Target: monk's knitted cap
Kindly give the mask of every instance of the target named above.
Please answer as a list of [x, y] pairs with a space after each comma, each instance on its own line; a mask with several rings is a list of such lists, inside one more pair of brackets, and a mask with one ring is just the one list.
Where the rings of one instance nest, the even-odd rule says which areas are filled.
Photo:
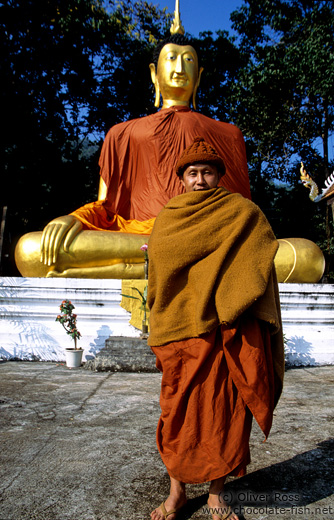
[[216, 165], [220, 171], [221, 175], [225, 175], [225, 165], [223, 160], [218, 154], [216, 150], [210, 144], [205, 141], [203, 137], [196, 137], [191, 145], [183, 151], [176, 165], [176, 174], [180, 177], [182, 176], [185, 169], [190, 165], [196, 163], [212, 163]]

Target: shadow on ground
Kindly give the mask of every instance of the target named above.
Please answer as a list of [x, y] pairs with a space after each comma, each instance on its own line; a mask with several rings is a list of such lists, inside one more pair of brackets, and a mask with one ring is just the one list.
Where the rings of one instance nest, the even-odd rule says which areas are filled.
[[[288, 460], [259, 470], [240, 478], [228, 482], [225, 487], [224, 499], [234, 508], [255, 507], [265, 506], [269, 508], [279, 508], [284, 516], [284, 507], [289, 514], [292, 507], [303, 507], [331, 496], [333, 491], [331, 487], [334, 480], [334, 438], [318, 443], [317, 448], [300, 454]], [[185, 509], [177, 516], [181, 520], [189, 520], [196, 512], [200, 512], [206, 505], [208, 497], [208, 492], [189, 499]], [[166, 485], [165, 495], [168, 496], [168, 479], [166, 479]], [[246, 518], [239, 515], [240, 520]]]

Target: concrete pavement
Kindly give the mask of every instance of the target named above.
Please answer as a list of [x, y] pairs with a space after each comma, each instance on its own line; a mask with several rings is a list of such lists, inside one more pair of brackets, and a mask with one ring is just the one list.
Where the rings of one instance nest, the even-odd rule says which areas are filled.
[[[0, 496], [0, 520], [149, 520], [149, 512], [168, 496], [168, 478], [155, 446], [155, 429], [159, 414], [160, 374], [93, 372], [82, 369], [69, 370], [63, 364], [30, 362], [5, 362], [0, 365], [0, 433], [1, 437]], [[238, 508], [242, 506], [245, 519], [306, 520], [334, 520], [334, 453], [333, 428], [334, 366], [292, 369], [286, 372], [284, 393], [276, 410], [273, 428], [268, 440], [263, 444], [263, 435], [254, 424], [251, 442], [252, 462], [248, 468], [248, 475], [239, 479], [231, 479], [226, 486], [226, 495]], [[203, 507], [206, 501], [207, 485], [189, 486], [189, 505], [179, 519], [212, 519]]]

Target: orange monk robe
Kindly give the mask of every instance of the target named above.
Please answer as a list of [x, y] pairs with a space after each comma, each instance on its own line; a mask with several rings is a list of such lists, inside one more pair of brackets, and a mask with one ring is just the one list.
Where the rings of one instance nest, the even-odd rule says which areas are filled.
[[267, 437], [270, 430], [274, 407], [281, 393], [284, 370], [284, 354], [278, 291], [273, 264], [278, 245], [268, 222], [258, 207], [238, 194], [229, 193], [223, 187], [185, 194], [173, 198], [158, 215], [150, 238], [148, 251], [149, 257], [148, 304], [151, 310], [149, 344], [157, 357], [157, 367], [163, 371], [160, 402], [162, 411], [157, 430], [157, 443], [163, 461], [170, 475], [180, 481], [193, 483], [216, 479], [229, 474], [239, 476], [244, 474], [249, 460], [249, 437], [253, 415]]
[[183, 340], [171, 343], [162, 347], [151, 347], [157, 358], [157, 366], [162, 372], [161, 394], [160, 398], [161, 414], [157, 429], [157, 445], [162, 459], [170, 476], [184, 483], [200, 483], [217, 479], [228, 475], [243, 476], [250, 461], [249, 440], [253, 415], [267, 437], [271, 427], [275, 400], [279, 396], [281, 385], [274, 375], [269, 327], [254, 318], [243, 316], [232, 326], [225, 325], [202, 337]]
[[[173, 107], [168, 109], [163, 109], [155, 114], [121, 123], [112, 127], [109, 131], [104, 142], [99, 163], [101, 176], [107, 187], [106, 200], [99, 204], [91, 203], [71, 213], [84, 223], [84, 229], [91, 229], [117, 231], [126, 231], [128, 223], [133, 220], [140, 222], [149, 220], [157, 216], [164, 205], [174, 196], [183, 193], [184, 189], [175, 173], [175, 165], [182, 151], [193, 142], [194, 137], [199, 135], [212, 144], [225, 161], [226, 173], [223, 178], [225, 188], [232, 192], [238, 192], [250, 199], [250, 190], [244, 140], [240, 130], [235, 126], [212, 119], [191, 110], [187, 107]], [[149, 234], [153, 223], [146, 223], [143, 229], [136, 224], [137, 232], [129, 228], [130, 233]], [[115, 215], [124, 219], [119, 227], [118, 221], [114, 227]]]
[[145, 221], [141, 221], [134, 219], [127, 220], [119, 215], [107, 212], [102, 201], [97, 201], [88, 204], [80, 208], [72, 213], [75, 217], [79, 219], [83, 225], [83, 230], [110, 231], [117, 232], [130, 233], [144, 235], [148, 235], [151, 233], [154, 223], [155, 217]]

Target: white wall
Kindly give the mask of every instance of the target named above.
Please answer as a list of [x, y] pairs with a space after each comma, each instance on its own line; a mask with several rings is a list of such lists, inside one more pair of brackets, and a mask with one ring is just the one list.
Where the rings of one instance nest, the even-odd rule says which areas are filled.
[[308, 284], [279, 284], [283, 326], [283, 330], [287, 340], [286, 353], [286, 359], [288, 363], [295, 365], [319, 365], [334, 364], [334, 285]]
[[37, 359], [51, 361], [61, 361], [65, 359], [64, 348], [73, 346], [73, 340], [65, 332], [60, 323], [54, 321], [59, 313], [59, 306], [64, 299], [70, 299], [75, 307], [75, 312], [78, 316], [77, 321], [78, 329], [82, 335], [78, 345], [84, 349], [84, 359], [93, 357], [104, 345], [105, 340], [111, 336], [137, 336], [141, 333], [129, 325], [128, 313], [120, 307], [121, 295], [121, 280], [52, 279], [44, 278], [0, 278], [0, 358]]
[[[126, 336], [135, 337], [140, 335], [140, 331], [130, 326], [128, 313], [120, 307], [121, 295], [121, 280], [54, 279], [40, 278], [0, 278], [0, 358], [5, 359], [15, 358], [29, 360], [64, 361], [64, 347], [72, 346], [72, 339], [66, 335], [61, 325], [55, 321], [62, 300], [69, 299], [75, 306], [75, 312], [78, 316], [78, 328], [82, 335], [78, 345], [85, 349], [84, 359], [91, 359], [104, 345], [105, 340], [111, 336]], [[334, 285], [306, 284], [280, 284], [280, 294], [284, 332], [287, 339], [287, 362], [297, 365], [315, 365], [334, 364]]]

